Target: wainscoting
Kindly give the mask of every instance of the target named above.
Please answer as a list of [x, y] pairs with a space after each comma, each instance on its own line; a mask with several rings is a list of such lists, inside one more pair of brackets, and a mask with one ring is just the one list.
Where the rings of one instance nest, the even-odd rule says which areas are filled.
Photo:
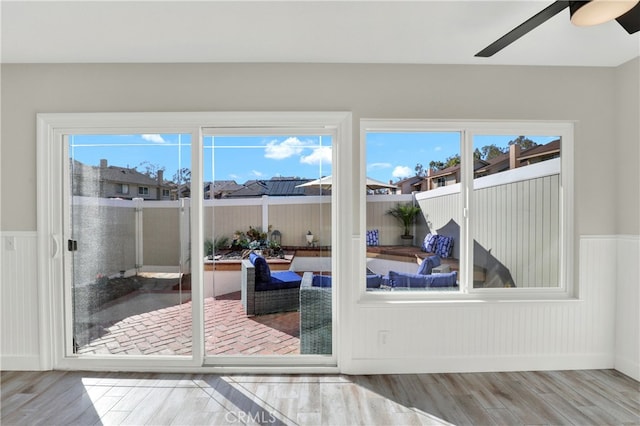
[[615, 357], [614, 368], [640, 381], [640, 253], [640, 236], [618, 236], [617, 259], [616, 269], [617, 273], [616, 302], [615, 313], [616, 332], [615, 347]]
[[640, 363], [638, 355], [632, 348], [640, 346], [638, 330], [629, 324], [638, 323], [638, 238], [618, 236], [583, 236], [576, 248], [579, 288], [578, 299], [562, 301], [466, 301], [457, 303], [435, 302], [388, 305], [357, 305], [349, 320], [354, 326], [351, 336], [351, 356], [344, 357], [340, 370], [350, 373], [415, 373], [568, 369], [616, 368], [637, 379]]
[[1, 232], [2, 245], [0, 249], [1, 256], [0, 313], [0, 347], [1, 351], [0, 366], [2, 370], [36, 370], [40, 369], [38, 310], [37, 251], [37, 232]]
[[[639, 274], [640, 240], [639, 236], [583, 236], [577, 249], [579, 269], [580, 291], [578, 299], [565, 301], [523, 301], [502, 302], [488, 301], [397, 305], [382, 307], [378, 305], [356, 305], [351, 308], [350, 326], [342, 323], [346, 333], [339, 357], [341, 371], [347, 373], [410, 373], [615, 368], [637, 380], [640, 371], [639, 298], [638, 278]], [[36, 232], [3, 232], [1, 252], [1, 366], [3, 370], [39, 370], [41, 365], [39, 343], [38, 281], [36, 272], [37, 236]], [[380, 338], [380, 331], [386, 332], [384, 340]]]

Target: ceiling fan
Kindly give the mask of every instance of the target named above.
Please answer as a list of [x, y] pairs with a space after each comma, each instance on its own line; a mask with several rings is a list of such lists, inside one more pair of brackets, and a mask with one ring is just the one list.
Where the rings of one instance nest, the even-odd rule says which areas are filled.
[[475, 57], [490, 57], [507, 46], [545, 22], [568, 7], [570, 8], [570, 18], [572, 23], [579, 26], [596, 25], [614, 19], [630, 34], [640, 31], [640, 2], [636, 0], [592, 0], [590, 1], [556, 1], [503, 36], [476, 54]]

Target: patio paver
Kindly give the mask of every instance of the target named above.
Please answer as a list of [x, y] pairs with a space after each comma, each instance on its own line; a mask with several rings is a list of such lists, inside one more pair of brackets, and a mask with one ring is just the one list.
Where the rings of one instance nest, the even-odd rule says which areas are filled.
[[[207, 355], [278, 355], [299, 354], [299, 312], [290, 312], [248, 317], [244, 313], [240, 298], [240, 291], [215, 298], [207, 298], [204, 303], [205, 321], [205, 346]], [[192, 346], [191, 317], [191, 300], [185, 303], [130, 316], [103, 328], [103, 335], [78, 349], [78, 354], [123, 354], [190, 355]], [[136, 304], [136, 297], [141, 295], [128, 296], [125, 303]]]

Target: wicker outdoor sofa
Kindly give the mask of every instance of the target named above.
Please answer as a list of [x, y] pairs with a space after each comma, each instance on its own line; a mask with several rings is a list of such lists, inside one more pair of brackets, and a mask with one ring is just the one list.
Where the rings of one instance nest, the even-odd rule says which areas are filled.
[[303, 276], [300, 288], [300, 354], [332, 354], [332, 298], [331, 277], [315, 275], [311, 272], [305, 272]]
[[241, 298], [243, 307], [247, 315], [257, 315], [297, 310], [299, 306], [301, 276], [292, 271], [280, 271], [271, 273], [266, 262], [259, 256], [251, 256], [252, 260], [246, 259], [242, 260], [241, 269]]

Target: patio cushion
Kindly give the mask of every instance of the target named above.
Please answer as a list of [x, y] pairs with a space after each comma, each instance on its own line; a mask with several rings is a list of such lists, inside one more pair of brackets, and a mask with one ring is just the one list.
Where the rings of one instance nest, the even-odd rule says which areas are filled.
[[366, 287], [369, 288], [380, 288], [382, 284], [383, 280], [383, 279], [382, 275], [376, 274], [368, 274], [366, 278]]
[[424, 275], [407, 273], [393, 271], [389, 271], [389, 279], [392, 287], [424, 288], [428, 286], [428, 275]]
[[432, 273], [432, 268], [438, 266], [441, 264], [439, 256], [435, 255], [434, 256], [430, 256], [424, 259], [420, 265], [416, 274], [421, 275], [427, 275]]
[[265, 282], [256, 283], [255, 287], [256, 291], [265, 291], [285, 289], [295, 288], [299, 287], [302, 279], [298, 274], [292, 271], [279, 271], [271, 274], [271, 278], [269, 281]]
[[435, 253], [440, 256], [444, 258], [450, 257], [453, 249], [453, 245], [454, 241], [453, 237], [439, 236]]
[[439, 236], [440, 235], [428, 233], [423, 242], [423, 246], [422, 247], [423, 251], [431, 253], [435, 253]]
[[315, 275], [314, 273], [312, 280], [312, 287], [331, 288], [332, 284], [331, 276], [321, 275]]
[[424, 288], [429, 287], [449, 287], [457, 285], [456, 283], [457, 279], [457, 272], [455, 271], [448, 273], [442, 274], [422, 275], [398, 272], [394, 271], [389, 271], [389, 279], [392, 287]]
[[429, 287], [446, 287], [457, 286], [457, 271], [453, 271], [448, 273], [439, 273], [430, 275], [431, 279], [431, 283], [430, 283]]
[[249, 259], [255, 268], [255, 275], [256, 283], [269, 283], [271, 280], [271, 274], [270, 269], [266, 260], [261, 256], [253, 252], [249, 254]]
[[369, 246], [378, 246], [379, 244], [379, 231], [378, 229], [374, 229], [372, 230], [367, 230], [366, 233], [366, 245]]

